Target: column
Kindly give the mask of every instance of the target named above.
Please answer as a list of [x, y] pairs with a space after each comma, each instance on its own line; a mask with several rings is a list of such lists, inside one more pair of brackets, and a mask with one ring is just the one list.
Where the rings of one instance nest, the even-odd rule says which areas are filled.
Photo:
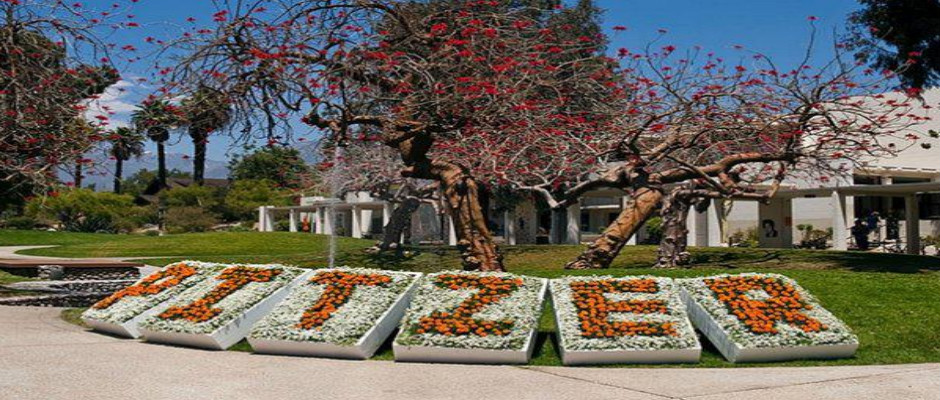
[[[722, 199], [712, 199], [705, 213], [706, 215], [706, 242], [705, 246], [716, 246], [728, 245], [723, 241], [722, 232], [722, 211], [724, 207]], [[792, 208], [792, 202], [788, 207]], [[790, 220], [790, 224], [792, 224], [792, 217]]]
[[333, 235], [334, 231], [334, 226], [335, 210], [330, 207], [324, 207], [322, 210], [323, 218], [323, 226], [322, 233], [328, 235]]
[[289, 214], [289, 231], [292, 232], [297, 232], [298, 230], [298, 226], [299, 214], [297, 210], [295, 209], [290, 209]]
[[688, 231], [688, 242], [690, 246], [706, 247], [710, 246], [708, 231], [708, 210], [702, 213], [696, 212], [693, 208], [688, 215], [686, 223]]
[[273, 206], [265, 206], [265, 232], [271, 232], [275, 231], [275, 222]]
[[906, 250], [907, 254], [920, 254], [920, 231], [919, 206], [916, 194], [913, 194], [905, 196], [905, 216]]
[[504, 237], [506, 245], [516, 245], [516, 214], [514, 209], [510, 210], [508, 209], [504, 211]]
[[552, 244], [560, 244], [564, 243], [565, 237], [566, 215], [565, 210], [561, 210], [551, 209], [551, 225], [549, 235], [549, 242]]
[[772, 198], [766, 203], [759, 203], [759, 216], [758, 220], [759, 224], [758, 231], [760, 247], [765, 248], [791, 248], [793, 244], [792, 235], [792, 207], [790, 198]]
[[445, 218], [446, 223], [448, 232], [448, 245], [455, 246], [457, 245], [457, 236], [455, 226], [453, 219], [449, 214]]
[[315, 229], [311, 230], [317, 234], [323, 234], [324, 232], [323, 214], [324, 214], [322, 207], [317, 207], [314, 212], [313, 216], [314, 225]]
[[387, 226], [390, 221], [391, 216], [394, 210], [394, 205], [390, 202], [386, 202], [383, 204], [382, 217], [383, 231], [385, 226]]
[[266, 224], [265, 217], [266, 215], [265, 206], [262, 206], [258, 207], [258, 231], [260, 232], [264, 232], [265, 230]]
[[564, 243], [569, 244], [580, 244], [580, 227], [581, 211], [579, 202], [567, 207], [567, 213], [565, 235]]
[[361, 208], [357, 206], [353, 206], [351, 210], [351, 234], [353, 238], [362, 238], [362, 212]]
[[831, 198], [830, 202], [833, 234], [833, 250], [848, 250], [848, 223], [845, 219], [845, 196], [840, 195], [836, 190], [831, 193]]

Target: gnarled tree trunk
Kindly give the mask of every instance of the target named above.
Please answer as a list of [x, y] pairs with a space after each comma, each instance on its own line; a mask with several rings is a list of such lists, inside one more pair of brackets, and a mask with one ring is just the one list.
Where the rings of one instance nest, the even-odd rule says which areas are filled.
[[588, 246], [586, 250], [573, 261], [567, 264], [565, 269], [586, 269], [607, 268], [611, 262], [619, 253], [630, 237], [636, 233], [643, 224], [654, 212], [664, 197], [663, 192], [657, 188], [644, 187], [635, 190], [630, 200], [613, 223], [607, 227], [600, 237]]
[[455, 163], [427, 158], [427, 154], [433, 143], [433, 139], [429, 131], [413, 132], [400, 129], [385, 129], [384, 143], [398, 150], [407, 167], [402, 170], [402, 176], [432, 180], [437, 181], [442, 192], [442, 199], [453, 221], [457, 240], [457, 246], [461, 254], [464, 270], [504, 271], [503, 258], [487, 226], [485, 217], [480, 201], [480, 188], [468, 169]]
[[663, 206], [660, 213], [663, 221], [663, 237], [659, 245], [657, 263], [654, 268], [676, 268], [683, 265], [688, 265], [691, 260], [691, 254], [687, 251], [688, 237], [687, 218], [694, 199], [674, 191], [663, 202]]
[[402, 251], [403, 245], [402, 238], [406, 229], [410, 228], [412, 215], [419, 208], [421, 201], [414, 197], [408, 196], [393, 211], [388, 222], [383, 229], [383, 236], [382, 240], [372, 247], [366, 250], [371, 253], [379, 253], [390, 250], [398, 252]]

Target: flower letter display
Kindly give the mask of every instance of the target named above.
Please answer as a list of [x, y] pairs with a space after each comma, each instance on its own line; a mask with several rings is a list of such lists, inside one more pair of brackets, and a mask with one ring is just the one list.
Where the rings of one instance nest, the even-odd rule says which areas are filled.
[[151, 310], [219, 270], [217, 265], [192, 261], [182, 261], [167, 266], [127, 287], [116, 292], [91, 306], [81, 317], [83, 321], [94, 329], [132, 338], [139, 338], [138, 324], [154, 313]]
[[356, 359], [366, 359], [371, 357], [388, 336], [393, 332], [405, 312], [420, 273], [385, 271], [355, 268], [320, 269], [310, 278], [292, 288], [290, 295], [270, 313], [254, 326], [248, 339], [255, 351], [261, 353], [317, 356]]
[[835, 358], [852, 357], [858, 346], [857, 337], [851, 333], [850, 329], [829, 312], [820, 306], [816, 299], [791, 279], [781, 275], [748, 273], [736, 275], [725, 275], [683, 280], [683, 295], [692, 321], [727, 359], [733, 362], [760, 362], [810, 358]]
[[701, 348], [682, 302], [678, 286], [672, 279], [646, 276], [620, 278], [602, 277], [568, 277], [551, 281], [552, 301], [554, 306], [562, 361], [566, 365], [614, 363], [664, 363], [697, 362], [700, 356]]
[[286, 297], [290, 286], [297, 283], [310, 273], [303, 270], [277, 265], [227, 265], [211, 276], [178, 295], [167, 305], [158, 309], [140, 324], [140, 332], [147, 341], [179, 344], [214, 349], [225, 349], [233, 345], [246, 336], [252, 325], [269, 312], [278, 303]]
[[393, 345], [396, 361], [475, 363], [527, 363], [534, 349], [535, 338], [547, 288], [547, 280], [504, 273], [451, 271], [426, 275], [420, 282], [414, 298], [403, 320], [401, 329]]

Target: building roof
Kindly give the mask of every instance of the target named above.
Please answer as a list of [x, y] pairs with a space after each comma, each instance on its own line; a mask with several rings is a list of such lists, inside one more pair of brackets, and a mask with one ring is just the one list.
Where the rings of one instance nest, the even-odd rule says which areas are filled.
[[940, 192], [940, 182], [926, 182], [922, 183], [907, 183], [891, 184], [869, 185], [857, 185], [834, 187], [791, 189], [782, 189], [777, 192], [776, 197], [789, 198], [796, 198], [803, 197], [807, 198], [831, 196], [833, 192], [843, 195], [853, 196], [860, 195], [866, 195], [879, 196], [892, 195], [899, 196], [923, 193]]

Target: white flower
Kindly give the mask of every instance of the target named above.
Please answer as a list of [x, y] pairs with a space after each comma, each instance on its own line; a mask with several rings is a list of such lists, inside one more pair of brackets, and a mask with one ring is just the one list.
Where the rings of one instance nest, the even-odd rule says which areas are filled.
[[[491, 349], [520, 350], [525, 348], [533, 330], [537, 329], [543, 305], [542, 293], [545, 283], [545, 279], [495, 272], [446, 271], [427, 275], [420, 282], [413, 300], [403, 319], [399, 335], [395, 339], [398, 345], [477, 349]], [[473, 334], [459, 335], [445, 335], [435, 332], [418, 333], [419, 321], [435, 312], [449, 312], [479, 291], [472, 289], [457, 289], [443, 288], [435, 284], [438, 277], [444, 275], [455, 275], [473, 277], [487, 276], [522, 280], [522, 285], [516, 287], [511, 294], [487, 305], [472, 318], [491, 321], [512, 321], [512, 326], [509, 333], [504, 335], [491, 334], [483, 336]]]
[[219, 314], [204, 322], [196, 322], [181, 318], [177, 319], [163, 319], [158, 315], [170, 307], [182, 307], [202, 298], [224, 281], [216, 279], [226, 268], [221, 268], [218, 273], [198, 283], [178, 296], [169, 304], [161, 308], [156, 315], [147, 318], [140, 324], [141, 328], [152, 331], [161, 331], [200, 334], [210, 334], [229, 322], [238, 318], [246, 311], [278, 290], [288, 285], [296, 278], [303, 273], [303, 269], [293, 268], [275, 264], [271, 265], [235, 264], [224, 267], [248, 267], [262, 269], [280, 270], [279, 274], [273, 276], [271, 280], [266, 282], [250, 282], [211, 306], [222, 311]]
[[383, 275], [390, 278], [390, 283], [379, 286], [356, 286], [347, 301], [343, 304], [319, 327], [312, 329], [304, 329], [298, 326], [305, 311], [317, 303], [327, 285], [313, 283], [308, 280], [292, 288], [290, 295], [271, 312], [254, 326], [250, 334], [251, 338], [275, 340], [321, 342], [343, 345], [354, 345], [365, 335], [408, 289], [417, 278], [417, 274], [413, 273], [375, 270], [360, 268], [344, 268], [318, 270], [314, 278], [321, 274], [340, 271], [352, 274]]
[[[726, 274], [707, 277], [680, 280], [680, 283], [688, 296], [705, 310], [710, 316], [727, 334], [730, 340], [743, 348], [757, 348], [849, 344], [858, 343], [858, 339], [845, 324], [820, 305], [817, 299], [791, 279], [785, 276], [777, 274], [746, 273], [735, 275]], [[811, 305], [810, 309], [799, 310], [805, 315], [822, 323], [827, 328], [819, 332], [806, 332], [785, 322], [778, 322], [775, 327], [779, 333], [754, 333], [739, 319], [731, 313], [729, 309], [706, 284], [706, 280], [733, 277], [751, 277], [776, 279], [787, 285], [792, 286], [806, 304]], [[754, 293], [759, 296], [766, 296], [766, 293]]]
[[[614, 350], [649, 350], [694, 348], [700, 346], [679, 294], [679, 288], [672, 279], [652, 276], [634, 276], [619, 278], [608, 276], [576, 276], [551, 280], [552, 298], [559, 330], [558, 334], [561, 346], [568, 351]], [[630, 281], [647, 279], [655, 281], [659, 291], [655, 293], [613, 293], [606, 295], [610, 301], [626, 301], [631, 300], [644, 301], [655, 300], [664, 301], [668, 311], [663, 314], [645, 314], [611, 313], [609, 319], [614, 320], [660, 323], [671, 323], [676, 331], [677, 336], [657, 336], [625, 335], [607, 338], [592, 338], [582, 336], [581, 323], [576, 305], [573, 301], [573, 291], [570, 285], [574, 282], [582, 282], [615, 280]]]
[[82, 314], [82, 318], [118, 324], [126, 322], [140, 315], [146, 311], [166, 301], [203, 280], [208, 276], [219, 271], [219, 264], [186, 260], [168, 265], [157, 272], [134, 283], [134, 285], [138, 285], [149, 277], [158, 274], [167, 268], [175, 265], [184, 264], [195, 269], [197, 273], [182, 280], [178, 285], [164, 289], [159, 293], [150, 295], [126, 296], [118, 300], [109, 306], [101, 309], [90, 308]]

